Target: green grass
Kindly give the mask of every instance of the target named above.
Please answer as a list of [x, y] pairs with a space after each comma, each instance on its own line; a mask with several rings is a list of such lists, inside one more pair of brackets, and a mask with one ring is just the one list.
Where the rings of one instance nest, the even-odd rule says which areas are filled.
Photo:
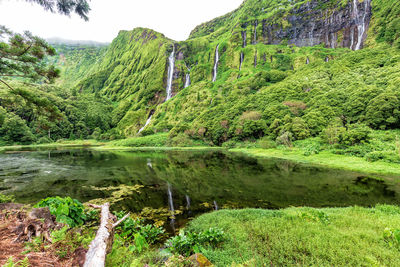
[[21, 150], [23, 149], [27, 150], [34, 149], [34, 150], [38, 149], [42, 149], [61, 148], [76, 147], [87, 146], [101, 146], [105, 144], [106, 143], [95, 140], [63, 140], [63, 141], [45, 144], [40, 144], [22, 145], [4, 146], [0, 146], [0, 152], [17, 150]]
[[251, 156], [270, 158], [280, 158], [305, 163], [323, 165], [323, 166], [341, 169], [361, 172], [366, 173], [400, 175], [400, 168], [399, 164], [380, 161], [374, 162], [368, 162], [363, 158], [352, 156], [334, 154], [328, 151], [323, 151], [318, 154], [307, 156], [304, 155], [304, 151], [298, 148], [286, 149], [279, 148], [271, 149], [263, 149], [257, 148], [245, 149], [239, 148], [241, 149], [231, 149], [230, 152], [239, 152]]
[[[191, 222], [189, 228], [199, 231], [214, 227], [223, 228], [226, 234], [226, 240], [217, 250], [207, 249], [203, 252], [207, 258], [217, 266], [293, 266], [297, 265], [306, 266], [400, 266], [399, 249], [398, 244], [391, 246], [384, 239], [385, 228], [400, 229], [400, 207], [384, 205], [371, 209], [358, 207], [317, 209], [305, 208], [290, 208], [278, 211], [249, 209], [243, 210], [223, 210], [203, 215]], [[232, 263], [242, 264], [244, 265], [232, 265]]]

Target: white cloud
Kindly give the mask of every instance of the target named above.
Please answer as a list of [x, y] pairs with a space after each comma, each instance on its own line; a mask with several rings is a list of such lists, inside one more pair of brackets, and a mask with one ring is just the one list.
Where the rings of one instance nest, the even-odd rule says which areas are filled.
[[42, 7], [19, 0], [0, 0], [0, 23], [17, 32], [28, 30], [35, 34], [44, 38], [57, 37], [74, 40], [91, 40], [103, 42], [111, 42], [116, 36], [120, 30], [130, 30], [136, 27], [144, 27], [156, 30], [177, 41], [185, 40], [193, 28], [199, 24], [225, 14], [237, 8], [244, 0], [111, 0], [92, 0], [90, 4], [92, 9], [89, 15], [90, 21], [86, 22], [75, 15], [68, 17], [44, 11]]

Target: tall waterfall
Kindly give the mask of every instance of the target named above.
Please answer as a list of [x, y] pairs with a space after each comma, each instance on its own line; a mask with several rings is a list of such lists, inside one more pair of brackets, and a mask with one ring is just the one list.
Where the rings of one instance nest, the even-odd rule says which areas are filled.
[[146, 127], [147, 126], [150, 124], [153, 114], [151, 114], [148, 118], [145, 124], [138, 132], [139, 133], [141, 133]]
[[355, 19], [357, 26], [357, 36], [356, 36], [355, 35], [355, 32], [354, 27], [351, 33], [351, 43], [350, 48], [353, 49], [354, 43], [354, 39], [357, 37], [357, 42], [355, 44], [354, 50], [358, 50], [361, 49], [363, 38], [367, 29], [367, 16], [369, 8], [370, 8], [371, 0], [364, 0], [364, 11], [361, 20], [360, 19], [360, 12], [358, 8], [358, 6], [359, 0], [353, 0], [353, 18]]
[[213, 80], [211, 81], [215, 82], [217, 78], [218, 65], [219, 61], [219, 45], [217, 45], [215, 52], [214, 66], [213, 71]]
[[165, 101], [167, 101], [172, 98], [172, 87], [173, 77], [175, 65], [175, 45], [173, 45], [173, 50], [169, 57], [169, 62], [168, 75], [167, 86], [166, 90], [167, 96]]
[[239, 71], [241, 71], [242, 65], [244, 60], [244, 56], [243, 52], [241, 52], [240, 57], [240, 62]]

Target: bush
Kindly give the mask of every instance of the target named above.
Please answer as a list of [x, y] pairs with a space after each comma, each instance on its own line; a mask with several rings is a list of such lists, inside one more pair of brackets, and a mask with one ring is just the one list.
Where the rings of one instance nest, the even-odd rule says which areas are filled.
[[47, 144], [53, 142], [52, 140], [45, 136], [40, 138], [39, 138], [37, 142], [37, 144]]
[[[120, 237], [124, 239], [127, 242], [135, 241], [139, 241], [134, 239], [139, 239], [143, 238], [146, 242], [144, 243], [153, 244], [160, 240], [165, 235], [165, 230], [161, 227], [156, 226], [149, 224], [144, 224], [144, 220], [136, 219], [129, 217], [119, 225], [116, 230]], [[118, 219], [120, 219], [125, 216], [125, 212], [120, 212], [116, 214]]]
[[0, 203], [13, 203], [15, 201], [15, 197], [12, 195], [8, 195], [0, 194]]
[[262, 138], [259, 142], [260, 147], [264, 149], [270, 149], [275, 148], [277, 147], [277, 143], [270, 138], [272, 137], [266, 136]]
[[177, 236], [170, 238], [166, 243], [167, 248], [170, 252], [188, 256], [190, 254], [199, 252], [204, 246], [209, 246], [214, 247], [224, 240], [224, 233], [221, 229], [215, 228], [210, 228], [207, 230], [199, 233], [191, 232], [185, 233], [182, 229]]
[[380, 160], [393, 163], [400, 163], [400, 156], [394, 151], [374, 151], [369, 153], [368, 152], [365, 156], [365, 158], [367, 161], [374, 162]]
[[83, 224], [86, 219], [86, 215], [84, 211], [84, 207], [82, 203], [75, 199], [68, 197], [64, 198], [58, 197], [50, 197], [40, 201], [39, 203], [35, 205], [36, 208], [43, 207], [48, 207], [52, 215], [56, 216], [56, 220], [61, 223], [67, 224], [71, 227], [75, 227]]

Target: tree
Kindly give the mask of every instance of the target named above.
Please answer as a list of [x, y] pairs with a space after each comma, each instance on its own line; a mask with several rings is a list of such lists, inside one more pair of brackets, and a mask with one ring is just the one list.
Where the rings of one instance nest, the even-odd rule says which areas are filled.
[[48, 66], [42, 61], [46, 56], [55, 54], [55, 49], [53, 48], [42, 39], [31, 34], [30, 32], [26, 31], [23, 35], [12, 32], [3, 26], [0, 26], [0, 40], [9, 40], [7, 41], [0, 41], [0, 82], [6, 85], [9, 89], [14, 89], [3, 79], [7, 77], [15, 77], [26, 78], [33, 81], [38, 81], [42, 79], [49, 82], [52, 82], [54, 78], [59, 77], [59, 71], [52, 65]]
[[74, 12], [80, 16], [80, 17], [86, 21], [88, 21], [88, 16], [87, 16], [90, 10], [89, 6], [88, 1], [84, 0], [24, 0], [28, 2], [36, 3], [42, 6], [47, 10], [54, 13], [54, 12], [58, 11], [58, 13], [65, 15], [70, 15], [72, 11], [73, 12]]

